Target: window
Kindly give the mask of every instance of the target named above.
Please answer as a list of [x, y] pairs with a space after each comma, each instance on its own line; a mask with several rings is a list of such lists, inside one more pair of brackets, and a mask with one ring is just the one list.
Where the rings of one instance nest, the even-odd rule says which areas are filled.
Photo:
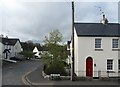
[[95, 48], [101, 48], [101, 39], [95, 39]]
[[111, 59], [107, 60], [107, 70], [113, 70], [113, 61], [114, 60]]
[[120, 58], [118, 61], [118, 70], [120, 70]]
[[112, 48], [118, 48], [118, 43], [119, 39], [112, 39]]

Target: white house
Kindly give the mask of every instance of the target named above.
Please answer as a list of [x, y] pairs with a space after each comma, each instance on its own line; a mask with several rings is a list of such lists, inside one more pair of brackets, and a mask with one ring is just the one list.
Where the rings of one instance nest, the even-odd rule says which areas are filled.
[[74, 26], [74, 66], [75, 70], [74, 70], [76, 75], [81, 77], [99, 77], [99, 76], [103, 77], [107, 77], [107, 76], [111, 77], [115, 77], [120, 75], [120, 58], [119, 54], [120, 50], [120, 28], [119, 30], [120, 24], [118, 23], [108, 23], [108, 20], [105, 18], [104, 20], [104, 14], [101, 23], [75, 23]]
[[36, 53], [34, 55], [39, 58], [40, 58], [41, 51], [39, 51], [37, 47], [34, 47], [33, 52], [34, 53]]
[[[3, 37], [0, 37], [1, 41], [0, 39], [0, 58], [4, 58], [9, 59], [11, 57], [17, 56], [22, 50], [21, 43], [20, 45], [20, 40], [15, 38], [11, 38], [5, 37], [7, 38]], [[6, 54], [6, 52], [7, 52], [7, 53]]]

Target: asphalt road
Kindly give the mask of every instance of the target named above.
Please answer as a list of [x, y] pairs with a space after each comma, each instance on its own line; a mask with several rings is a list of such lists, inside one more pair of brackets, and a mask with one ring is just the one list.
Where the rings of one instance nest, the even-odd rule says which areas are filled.
[[[32, 80], [37, 83], [39, 82], [40, 83], [36, 85], [38, 86], [35, 85], [35, 87], [59, 87], [57, 86], [61, 87], [62, 84], [62, 87], [66, 86], [69, 87], [77, 87], [75, 86], [80, 87], [119, 87], [116, 82], [112, 82], [96, 81], [77, 81], [73, 82], [69, 81], [56, 81], [50, 82], [50, 84], [44, 80], [43, 79], [40, 72], [41, 72], [42, 64], [41, 60], [32, 60], [28, 61], [24, 61], [16, 63], [12, 63], [6, 64], [3, 66], [3, 72], [2, 70], [3, 75], [2, 82], [3, 80], [2, 85], [3, 83], [4, 87], [14, 87], [13, 85], [18, 85], [20, 86], [14, 86], [17, 87], [21, 86], [21, 85], [25, 85], [22, 81], [22, 77], [27, 73], [34, 70], [38, 67], [39, 70], [37, 71], [38, 73], [33, 72], [33, 76], [32, 73], [28, 75], [30, 75], [29, 81], [30, 80], [32, 81]], [[26, 86], [24, 87], [28, 87], [30, 86]], [[31, 77], [33, 79], [30, 79]], [[39, 80], [38, 78], [39, 75]], [[7, 85], [9, 86], [4, 86]], [[53, 85], [50, 85], [51, 84]], [[13, 86], [10, 86], [11, 85]]]
[[31, 71], [35, 69], [39, 66], [41, 65], [41, 61], [37, 59], [33, 60], [28, 60], [15, 63], [12, 63], [4, 64], [2, 70], [2, 85], [25, 85], [22, 80], [23, 75], [26, 74], [26, 73]]

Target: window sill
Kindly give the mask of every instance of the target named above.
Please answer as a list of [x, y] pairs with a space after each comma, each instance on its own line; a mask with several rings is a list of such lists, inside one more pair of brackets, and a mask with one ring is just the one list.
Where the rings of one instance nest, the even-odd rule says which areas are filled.
[[111, 70], [107, 71], [107, 73], [115, 73], [115, 71], [114, 70]]
[[120, 49], [118, 48], [112, 48], [112, 51], [120, 51]]
[[103, 49], [101, 48], [95, 48], [95, 51], [103, 51]]

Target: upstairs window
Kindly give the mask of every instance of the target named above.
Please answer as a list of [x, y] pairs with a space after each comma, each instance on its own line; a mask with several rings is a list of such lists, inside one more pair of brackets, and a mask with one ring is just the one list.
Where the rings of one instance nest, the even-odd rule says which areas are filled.
[[119, 39], [112, 39], [112, 48], [118, 48], [118, 45]]
[[95, 39], [95, 48], [101, 48], [101, 39]]

